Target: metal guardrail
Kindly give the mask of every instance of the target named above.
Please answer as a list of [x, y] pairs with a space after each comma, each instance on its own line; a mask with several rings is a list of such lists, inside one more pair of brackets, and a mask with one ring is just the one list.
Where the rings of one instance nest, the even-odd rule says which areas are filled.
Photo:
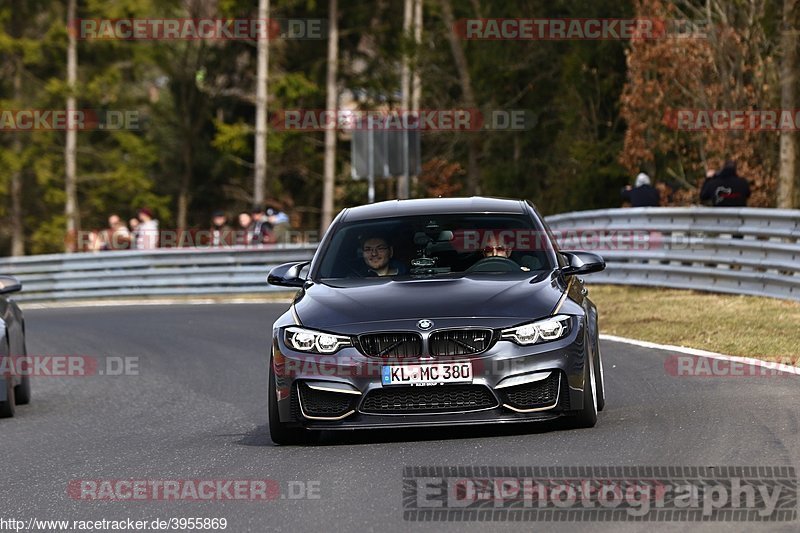
[[14, 295], [15, 300], [23, 302], [88, 299], [140, 297], [168, 297], [264, 293], [286, 290], [266, 284], [266, 276], [271, 268], [285, 262], [311, 260], [317, 245], [280, 245], [282, 246], [210, 248], [167, 248], [148, 251], [113, 251], [94, 253], [59, 254], [6, 258], [0, 259], [0, 273], [14, 275], [23, 282], [23, 292]]
[[[695, 208], [632, 208], [576, 212], [548, 217], [547, 221], [556, 234], [562, 249], [584, 249], [600, 253], [607, 261], [607, 270], [591, 275], [590, 282], [654, 286], [767, 296], [800, 301], [800, 211], [751, 208]], [[272, 267], [285, 262], [312, 259], [317, 243], [302, 245], [213, 248], [168, 248], [155, 250], [43, 255], [0, 259], [0, 273], [15, 275], [23, 282], [24, 289], [14, 299], [28, 302], [60, 300], [139, 297], [255, 294], [286, 290], [266, 284], [266, 275]]]
[[800, 211], [756, 208], [723, 208], [691, 207], [687, 208], [629, 208], [576, 212], [548, 217], [547, 221], [556, 234], [562, 249], [587, 249], [603, 256], [608, 264], [606, 270], [592, 275], [589, 281], [601, 283], [654, 286], [773, 297], [800, 301]]

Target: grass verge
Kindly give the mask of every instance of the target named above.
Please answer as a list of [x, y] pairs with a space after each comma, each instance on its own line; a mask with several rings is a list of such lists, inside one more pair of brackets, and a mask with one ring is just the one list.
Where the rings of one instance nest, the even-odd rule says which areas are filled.
[[775, 361], [791, 359], [796, 362], [800, 353], [800, 302], [786, 301], [763, 297], [711, 294], [697, 291], [587, 284], [590, 298], [598, 305], [601, 333], [660, 343], [689, 347], [739, 356], [743, 356]]

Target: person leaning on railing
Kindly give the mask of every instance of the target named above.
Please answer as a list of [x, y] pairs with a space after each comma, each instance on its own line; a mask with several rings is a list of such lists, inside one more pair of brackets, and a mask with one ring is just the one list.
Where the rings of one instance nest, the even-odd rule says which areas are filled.
[[652, 186], [650, 178], [647, 174], [642, 172], [637, 175], [634, 188], [627, 184], [621, 191], [621, 195], [623, 202], [627, 202], [632, 207], [656, 207], [660, 205], [660, 194], [658, 190]]
[[700, 197], [701, 202], [706, 203], [714, 207], [743, 207], [747, 205], [747, 201], [751, 193], [749, 184], [747, 180], [737, 174], [737, 167], [735, 162], [731, 160], [727, 160], [720, 171], [712, 175], [707, 177], [701, 188]]

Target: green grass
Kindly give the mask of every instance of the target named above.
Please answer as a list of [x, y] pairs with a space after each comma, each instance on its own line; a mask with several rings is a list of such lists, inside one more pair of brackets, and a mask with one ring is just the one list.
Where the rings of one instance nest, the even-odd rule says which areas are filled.
[[590, 285], [589, 296], [598, 306], [601, 333], [660, 343], [689, 347], [740, 356], [753, 357], [766, 360], [797, 360], [800, 355], [800, 302], [786, 301], [763, 297], [714, 294], [695, 291], [602, 285]]

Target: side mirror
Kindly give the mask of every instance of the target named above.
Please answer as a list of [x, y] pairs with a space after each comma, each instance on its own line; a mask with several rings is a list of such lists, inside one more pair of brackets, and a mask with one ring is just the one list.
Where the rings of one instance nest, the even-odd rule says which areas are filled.
[[299, 275], [303, 268], [310, 264], [310, 260], [303, 262], [296, 262], [283, 264], [272, 269], [267, 276], [267, 283], [278, 286], [291, 287], [303, 287], [307, 280]]
[[580, 275], [587, 274], [604, 270], [606, 265], [604, 259], [599, 255], [594, 253], [582, 251], [574, 251], [570, 252], [560, 252], [568, 259], [569, 264], [561, 269], [562, 275]]
[[0, 275], [0, 294], [6, 294], [16, 292], [22, 290], [22, 285], [16, 278], [12, 276], [8, 276]]

